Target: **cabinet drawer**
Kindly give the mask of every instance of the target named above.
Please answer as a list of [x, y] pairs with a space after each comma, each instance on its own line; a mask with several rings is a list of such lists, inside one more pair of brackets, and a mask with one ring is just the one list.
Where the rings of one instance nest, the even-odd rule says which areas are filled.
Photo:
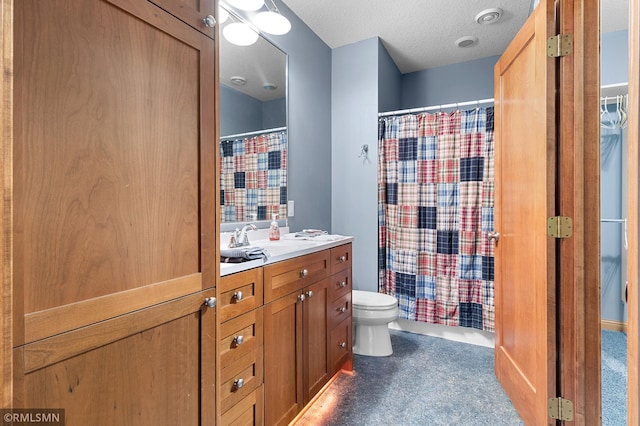
[[351, 317], [349, 317], [336, 326], [331, 333], [330, 353], [332, 369], [332, 373], [336, 372], [340, 369], [344, 362], [348, 360], [351, 356], [352, 350], [352, 324]]
[[255, 268], [246, 271], [222, 277], [218, 286], [218, 301], [217, 303], [220, 322], [224, 322], [228, 320], [263, 305], [263, 293], [262, 268]]
[[253, 354], [253, 358], [262, 362], [263, 332], [263, 322], [262, 307], [226, 322], [221, 325], [220, 332], [220, 343], [219, 347], [220, 355], [220, 363], [222, 368], [231, 365], [237, 360], [242, 358], [249, 354]]
[[230, 409], [248, 395], [262, 383], [262, 355], [255, 352], [248, 353], [236, 360], [233, 364], [226, 366], [222, 365], [221, 378], [221, 384], [219, 388], [221, 405], [221, 413], [224, 413]]
[[307, 285], [315, 282], [329, 275], [329, 250], [318, 252], [269, 265], [264, 267], [264, 300], [265, 304], [302, 288]]
[[351, 268], [352, 262], [352, 243], [347, 244], [330, 249], [330, 262], [331, 274], [334, 274], [345, 269]]
[[332, 302], [340, 298], [346, 294], [350, 294], [352, 289], [352, 278], [351, 269], [349, 268], [332, 275], [330, 285], [330, 298]]
[[329, 317], [330, 319], [330, 326], [332, 329], [344, 320], [351, 316], [351, 292], [338, 299], [333, 302], [330, 307]]
[[221, 420], [222, 425], [235, 426], [259, 426], [263, 424], [263, 415], [264, 405], [263, 392], [264, 390], [263, 385], [261, 385], [222, 415]]

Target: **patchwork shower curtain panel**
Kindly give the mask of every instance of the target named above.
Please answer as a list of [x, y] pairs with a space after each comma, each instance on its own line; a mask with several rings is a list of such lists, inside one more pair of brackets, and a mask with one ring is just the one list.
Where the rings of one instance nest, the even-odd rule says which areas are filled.
[[379, 220], [379, 288], [381, 292], [395, 296], [399, 302], [399, 317], [405, 319], [443, 325], [471, 327], [494, 332], [494, 269], [493, 246], [486, 233], [493, 230], [494, 159], [493, 107], [449, 113], [421, 114], [385, 117], [379, 120], [378, 214]]
[[287, 134], [284, 130], [245, 138], [222, 139], [220, 143], [220, 175], [221, 199], [220, 214], [222, 219], [227, 222], [262, 220], [270, 220], [273, 214], [277, 214], [279, 218], [286, 218], [287, 194]]

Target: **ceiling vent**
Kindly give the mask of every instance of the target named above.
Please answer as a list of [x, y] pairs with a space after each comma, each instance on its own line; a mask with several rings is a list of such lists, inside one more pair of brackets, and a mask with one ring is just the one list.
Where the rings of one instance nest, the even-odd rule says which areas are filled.
[[478, 43], [478, 38], [473, 36], [464, 36], [466, 37], [462, 37], [455, 41], [455, 45], [461, 48], [466, 48], [474, 46]]
[[247, 81], [246, 78], [245, 78], [241, 76], [234, 76], [230, 77], [231, 82], [235, 85], [241, 86], [246, 84]]
[[483, 25], [492, 24], [496, 22], [500, 19], [503, 14], [503, 10], [499, 8], [490, 8], [492, 9], [487, 9], [481, 12], [475, 17], [475, 21], [479, 24]]

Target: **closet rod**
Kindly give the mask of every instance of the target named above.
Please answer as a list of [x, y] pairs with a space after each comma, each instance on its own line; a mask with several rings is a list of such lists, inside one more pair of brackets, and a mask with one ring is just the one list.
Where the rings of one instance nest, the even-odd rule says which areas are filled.
[[225, 136], [221, 136], [220, 139], [227, 139], [238, 138], [247, 136], [251, 136], [265, 134], [272, 133], [280, 131], [283, 131], [287, 129], [286, 125], [285, 127], [281, 127], [275, 128], [256, 131], [236, 134]]
[[400, 110], [384, 112], [379, 113], [378, 117], [392, 116], [395, 115], [407, 114], [423, 112], [434, 110], [450, 108], [457, 108], [461, 106], [479, 105], [481, 104], [494, 103], [494, 98], [488, 98], [479, 100], [454, 103], [424, 107], [415, 108]]

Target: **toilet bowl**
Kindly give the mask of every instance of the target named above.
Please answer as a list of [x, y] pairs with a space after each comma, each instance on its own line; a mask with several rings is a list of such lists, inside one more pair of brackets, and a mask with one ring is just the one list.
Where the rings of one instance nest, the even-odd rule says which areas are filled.
[[392, 296], [384, 294], [366, 291], [356, 290], [352, 290], [352, 314], [355, 336], [354, 340], [353, 353], [361, 355], [374, 356], [388, 356], [393, 353], [388, 326], [390, 322], [396, 320], [398, 316], [398, 303], [396, 298]]

